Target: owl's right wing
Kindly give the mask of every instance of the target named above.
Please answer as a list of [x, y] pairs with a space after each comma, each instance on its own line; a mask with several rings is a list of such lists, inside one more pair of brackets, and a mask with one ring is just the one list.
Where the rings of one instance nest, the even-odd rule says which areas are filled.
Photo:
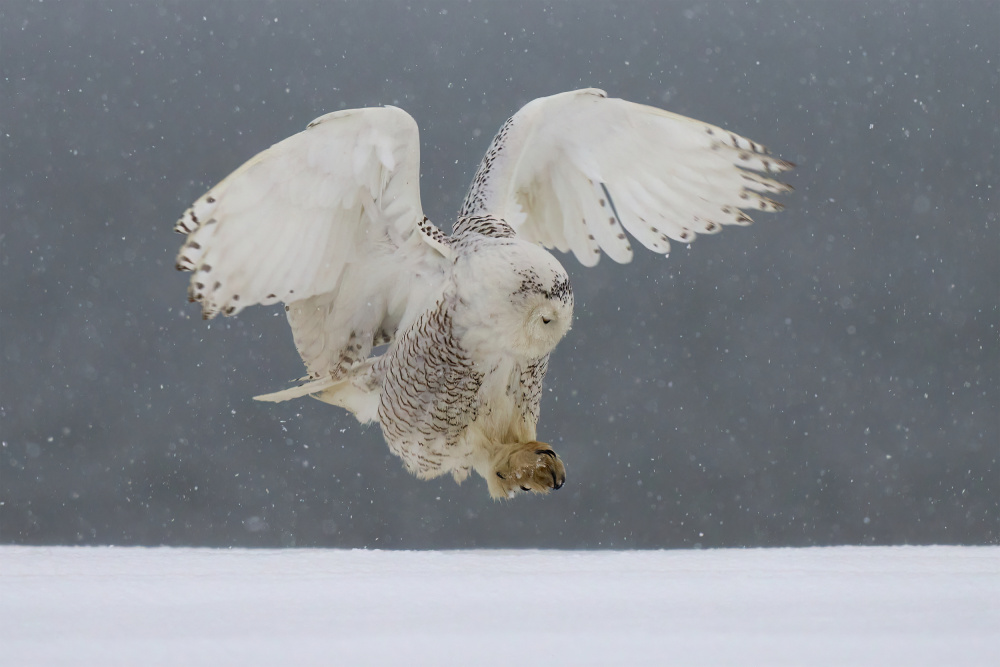
[[262, 151], [198, 199], [182, 216], [174, 228], [188, 236], [177, 257], [177, 269], [192, 272], [188, 293], [191, 301], [199, 302], [206, 320], [218, 314], [233, 315], [249, 305], [285, 302], [296, 345], [312, 376], [320, 376], [340, 364], [352, 364], [393, 333], [408, 304], [425, 297], [426, 285], [420, 278], [440, 271], [448, 249], [442, 236], [422, 215], [419, 191], [419, 139], [415, 121], [405, 111], [392, 107], [338, 111], [318, 118], [304, 130]]

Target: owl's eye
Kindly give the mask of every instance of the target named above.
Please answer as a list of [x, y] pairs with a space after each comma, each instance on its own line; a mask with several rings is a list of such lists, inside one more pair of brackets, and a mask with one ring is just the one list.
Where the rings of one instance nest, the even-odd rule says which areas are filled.
[[552, 319], [544, 316], [541, 319], [544, 324], [548, 324], [551, 323]]

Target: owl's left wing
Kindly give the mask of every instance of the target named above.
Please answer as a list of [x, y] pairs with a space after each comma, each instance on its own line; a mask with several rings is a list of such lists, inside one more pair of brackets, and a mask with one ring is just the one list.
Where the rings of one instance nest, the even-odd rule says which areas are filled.
[[740, 209], [778, 211], [783, 206], [764, 195], [787, 192], [791, 187], [762, 174], [786, 171], [795, 165], [770, 156], [763, 146], [726, 130], [656, 108], [609, 97], [598, 89], [584, 89], [536, 99], [525, 106], [503, 125], [478, 170], [462, 210], [463, 215], [491, 214], [509, 222], [521, 237], [573, 254], [586, 266], [596, 265], [602, 250], [620, 264], [632, 260], [632, 250], [626, 231], [652, 251], [667, 254], [670, 239], [688, 243], [699, 233], [716, 233], [726, 224], [747, 225], [752, 220]]

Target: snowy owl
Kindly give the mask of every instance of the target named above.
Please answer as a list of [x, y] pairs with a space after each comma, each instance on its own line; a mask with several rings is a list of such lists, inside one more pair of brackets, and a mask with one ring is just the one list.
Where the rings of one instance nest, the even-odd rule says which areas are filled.
[[571, 327], [574, 299], [566, 270], [545, 248], [571, 251], [584, 266], [595, 266], [603, 252], [620, 264], [632, 260], [630, 236], [655, 253], [668, 254], [671, 239], [687, 244], [697, 235], [752, 222], [743, 209], [778, 211], [782, 206], [764, 195], [787, 192], [790, 187], [763, 174], [785, 171], [794, 165], [770, 156], [763, 146], [715, 126], [587, 89], [534, 99], [503, 124], [479, 166], [450, 237], [423, 216], [420, 197], [418, 129], [412, 116], [393, 106], [340, 111], [317, 118], [304, 130], [258, 154], [198, 199], [183, 215], [174, 229], [188, 236], [177, 257], [177, 269], [191, 272], [188, 298], [201, 304], [203, 316], [234, 315], [249, 305], [283, 303], [297, 348], [309, 373], [302, 385], [256, 398], [267, 402], [309, 396], [351, 411], [362, 423], [377, 421], [391, 451], [419, 478], [432, 478], [450, 472], [459, 483], [476, 470], [495, 499], [561, 488], [566, 480], [564, 463], [549, 445], [535, 440], [542, 386], [549, 355]]

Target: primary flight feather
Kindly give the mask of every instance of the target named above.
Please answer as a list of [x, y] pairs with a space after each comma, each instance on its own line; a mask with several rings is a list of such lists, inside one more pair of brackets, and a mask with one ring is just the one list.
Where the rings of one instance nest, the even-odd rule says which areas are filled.
[[543, 246], [573, 253], [586, 267], [596, 264], [603, 252], [620, 264], [632, 260], [632, 238], [655, 252], [668, 254], [671, 240], [689, 243], [700, 233], [715, 233], [727, 224], [749, 225], [747, 210], [778, 211], [782, 206], [768, 197], [791, 189], [768, 175], [794, 166], [771, 156], [763, 146], [725, 130], [655, 108], [606, 97], [602, 90], [586, 89], [535, 99], [503, 124], [478, 169], [450, 237], [425, 218], [420, 205], [418, 128], [411, 116], [394, 106], [343, 111], [317, 118], [305, 130], [258, 154], [196, 201], [174, 227], [188, 236], [177, 257], [177, 269], [192, 271], [188, 298], [201, 304], [204, 318], [235, 314], [249, 305], [283, 302], [297, 348], [308, 370], [307, 383], [257, 399], [279, 401], [308, 395], [349, 410], [362, 422], [378, 421], [390, 449], [420, 478], [451, 474], [460, 482], [473, 470], [483, 477], [493, 497], [509, 497], [520, 491], [546, 492], [563, 486], [566, 468], [550, 446], [535, 440], [541, 390], [550, 352], [571, 327], [573, 294], [565, 269]]

